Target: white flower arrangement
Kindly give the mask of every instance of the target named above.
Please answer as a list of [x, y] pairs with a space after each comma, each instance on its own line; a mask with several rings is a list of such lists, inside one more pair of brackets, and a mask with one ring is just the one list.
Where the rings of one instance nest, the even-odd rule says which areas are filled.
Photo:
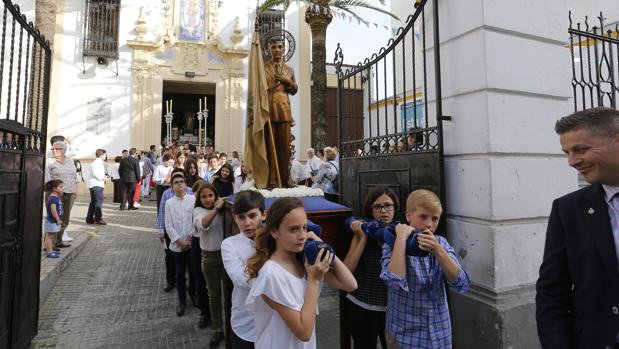
[[303, 197], [320, 196], [324, 196], [324, 192], [318, 188], [312, 188], [305, 186], [300, 186], [293, 188], [276, 188], [272, 190], [261, 189], [257, 189], [253, 180], [245, 182], [241, 187], [239, 191], [248, 190], [257, 190], [266, 198], [294, 197]]

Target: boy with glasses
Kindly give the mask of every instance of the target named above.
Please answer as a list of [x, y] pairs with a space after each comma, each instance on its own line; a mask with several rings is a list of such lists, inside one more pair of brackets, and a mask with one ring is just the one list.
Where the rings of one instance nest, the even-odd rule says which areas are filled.
[[165, 207], [165, 229], [171, 241], [169, 247], [174, 257], [176, 266], [176, 271], [178, 303], [176, 311], [177, 316], [181, 316], [185, 313], [186, 303], [186, 283], [185, 274], [188, 269], [192, 275], [190, 259], [191, 235], [193, 229], [192, 222], [192, 214], [195, 202], [195, 196], [186, 193], [185, 177], [183, 173], [174, 173], [171, 179], [172, 186], [175, 196], [166, 202]]
[[[176, 268], [174, 255], [170, 249], [170, 239], [166, 231], [165, 220], [166, 213], [165, 208], [167, 201], [175, 196], [175, 192], [171, 186], [162, 191], [161, 194], [160, 204], [158, 208], [157, 221], [157, 225], [159, 229], [159, 240], [166, 245], [165, 253], [166, 253], [165, 259], [166, 275], [166, 285], [164, 288], [164, 292], [169, 292], [176, 285]], [[168, 177], [170, 177], [178, 173], [182, 174], [184, 178], [185, 173], [183, 169], [173, 169]], [[187, 186], [185, 190], [187, 194], [193, 194], [192, 189]]]

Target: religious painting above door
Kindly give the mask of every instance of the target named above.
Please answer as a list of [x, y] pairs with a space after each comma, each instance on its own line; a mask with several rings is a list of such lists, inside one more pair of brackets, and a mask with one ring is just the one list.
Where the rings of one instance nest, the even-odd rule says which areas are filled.
[[204, 6], [204, 1], [192, 0], [182, 0], [180, 4], [180, 16], [179, 31], [180, 33], [179, 38], [181, 41], [198, 42], [204, 41], [204, 19], [205, 15]]

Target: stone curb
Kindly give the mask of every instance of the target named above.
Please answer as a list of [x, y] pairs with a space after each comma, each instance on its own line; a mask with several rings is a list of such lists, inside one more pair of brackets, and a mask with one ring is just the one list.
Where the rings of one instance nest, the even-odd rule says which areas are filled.
[[96, 235], [94, 232], [89, 232], [83, 231], [71, 233], [74, 239], [71, 243], [71, 247], [61, 249], [61, 257], [57, 259], [52, 259], [46, 258], [44, 254], [42, 255], [40, 281], [39, 299], [39, 304], [43, 305], [60, 276], [62, 272], [68, 268], [72, 262], [80, 253], [91, 239]]

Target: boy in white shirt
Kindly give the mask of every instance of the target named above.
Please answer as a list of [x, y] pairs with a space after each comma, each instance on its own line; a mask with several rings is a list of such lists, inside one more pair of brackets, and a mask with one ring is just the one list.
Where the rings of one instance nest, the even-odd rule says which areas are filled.
[[255, 251], [253, 239], [256, 232], [262, 225], [262, 221], [266, 218], [265, 211], [265, 198], [257, 191], [248, 190], [237, 193], [233, 207], [234, 219], [240, 230], [239, 234], [227, 238], [222, 242], [221, 250], [224, 267], [233, 284], [231, 320], [232, 334], [232, 349], [253, 349], [255, 340], [254, 319], [253, 312], [244, 305], [250, 290], [249, 277], [245, 270], [247, 261]]
[[91, 199], [87, 213], [86, 220], [86, 224], [98, 224], [103, 225], [107, 224], [102, 218], [102, 211], [104, 196], [103, 194], [105, 183], [109, 178], [106, 174], [105, 167], [105, 163], [107, 160], [107, 152], [103, 149], [97, 149], [95, 153], [96, 159], [91, 164], [91, 178], [87, 181]]
[[176, 268], [176, 282], [178, 298], [178, 304], [176, 310], [177, 316], [181, 316], [185, 313], [187, 292], [185, 274], [188, 269], [190, 274], [192, 273], [190, 259], [191, 235], [193, 228], [192, 215], [195, 202], [195, 196], [186, 193], [186, 185], [183, 173], [177, 172], [172, 175], [171, 181], [175, 196], [166, 202], [165, 209], [165, 229], [171, 241], [169, 247], [174, 256]]
[[154, 171], [153, 176], [153, 180], [156, 184], [157, 211], [159, 211], [160, 204], [162, 195], [164, 191], [170, 187], [170, 175], [173, 168], [173, 161], [169, 154], [164, 154], [162, 160], [162, 164], [157, 166]]

